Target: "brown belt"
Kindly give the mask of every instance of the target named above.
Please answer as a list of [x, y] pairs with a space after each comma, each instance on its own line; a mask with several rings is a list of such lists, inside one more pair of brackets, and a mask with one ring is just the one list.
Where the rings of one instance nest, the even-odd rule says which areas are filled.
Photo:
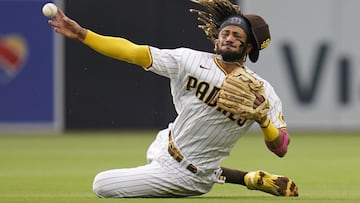
[[[184, 161], [184, 157], [177, 148], [176, 148], [172, 139], [171, 132], [169, 134], [169, 143], [168, 150], [169, 154], [173, 157], [173, 159], [180, 163], [183, 159]], [[187, 165], [186, 169], [195, 174], [196, 172], [197, 174], [197, 167], [190, 163], [190, 164]]]

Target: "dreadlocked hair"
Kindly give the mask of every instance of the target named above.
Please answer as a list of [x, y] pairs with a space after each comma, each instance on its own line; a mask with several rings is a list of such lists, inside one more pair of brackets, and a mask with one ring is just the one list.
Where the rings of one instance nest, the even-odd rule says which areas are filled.
[[190, 9], [190, 12], [198, 15], [197, 19], [201, 24], [198, 25], [199, 28], [203, 30], [205, 34], [210, 41], [214, 42], [214, 40], [218, 38], [219, 27], [220, 27], [222, 22], [227, 18], [234, 15], [241, 16], [240, 6], [232, 4], [230, 1], [226, 0], [189, 0], [206, 8], [206, 11], [203, 11], [195, 9]]

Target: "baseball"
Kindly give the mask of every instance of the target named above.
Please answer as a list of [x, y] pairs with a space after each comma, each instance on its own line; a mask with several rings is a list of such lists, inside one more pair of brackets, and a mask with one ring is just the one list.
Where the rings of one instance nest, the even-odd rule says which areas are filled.
[[51, 3], [47, 3], [43, 6], [42, 11], [43, 15], [49, 18], [53, 18], [57, 13], [57, 6], [55, 4]]

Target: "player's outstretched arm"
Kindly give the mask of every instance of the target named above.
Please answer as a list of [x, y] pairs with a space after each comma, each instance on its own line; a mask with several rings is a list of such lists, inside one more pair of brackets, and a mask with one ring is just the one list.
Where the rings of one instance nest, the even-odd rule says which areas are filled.
[[145, 68], [149, 67], [152, 63], [152, 59], [150, 53], [149, 46], [143, 45], [138, 45], [126, 39], [118, 37], [104, 36], [91, 31], [82, 27], [74, 20], [66, 16], [62, 10], [59, 7], [58, 10], [57, 15], [53, 17], [53, 19], [48, 21], [49, 25], [53, 26], [55, 32], [60, 34], [71, 39], [77, 39], [79, 40], [99, 53], [112, 58], [141, 66]]

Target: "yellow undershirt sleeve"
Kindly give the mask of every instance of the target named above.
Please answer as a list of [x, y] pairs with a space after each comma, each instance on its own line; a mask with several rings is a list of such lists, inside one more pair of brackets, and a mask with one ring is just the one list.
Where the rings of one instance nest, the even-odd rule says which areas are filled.
[[265, 118], [267, 119], [262, 123], [260, 125], [265, 140], [270, 142], [276, 139], [279, 135], [279, 131], [273, 124], [270, 120], [269, 118]]
[[106, 56], [113, 58], [133, 64], [135, 64], [147, 68], [151, 66], [152, 62], [151, 54], [150, 53], [149, 46], [145, 45], [138, 45], [131, 42], [123, 38], [117, 37], [106, 36], [100, 35], [89, 30], [87, 30], [87, 33], [83, 43], [98, 52]]

